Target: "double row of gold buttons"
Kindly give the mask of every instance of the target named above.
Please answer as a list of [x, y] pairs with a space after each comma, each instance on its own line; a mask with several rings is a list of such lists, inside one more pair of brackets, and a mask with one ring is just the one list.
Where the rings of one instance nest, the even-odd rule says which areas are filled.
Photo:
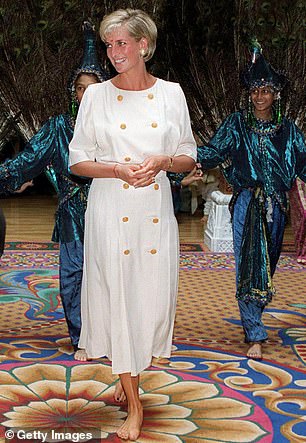
[[[155, 224], [157, 224], [159, 221], [160, 220], [156, 217], [152, 219], [152, 222]], [[123, 216], [122, 221], [125, 223], [129, 221], [129, 218], [128, 217], [124, 217]], [[153, 249], [150, 250], [150, 253], [153, 255], [157, 253], [157, 250], [153, 248]], [[130, 250], [126, 249], [128, 250], [124, 250], [124, 254], [127, 255], [131, 254], [130, 253]]]
[[[149, 100], [153, 100], [154, 96], [151, 92], [147, 96]], [[152, 122], [151, 127], [153, 128], [157, 128], [158, 126], [157, 122]], [[125, 123], [121, 123], [120, 128], [124, 130], [127, 127]], [[131, 186], [127, 183], [124, 183], [123, 186], [124, 189], [127, 189]], [[123, 96], [118, 94], [117, 99], [119, 101], [123, 101]], [[129, 221], [129, 217], [123, 217], [122, 220], [125, 223]], [[160, 222], [158, 218], [153, 218], [152, 222], [156, 224], [156, 223]], [[150, 252], [153, 255], [157, 253], [157, 249], [151, 249]], [[130, 250], [126, 249], [128, 250], [124, 250], [124, 255], [128, 255], [130, 254]], [[158, 184], [154, 184], [154, 189], [156, 190], [160, 189]], [[126, 157], [124, 161], [128, 162], [132, 159], [130, 157]]]
[[[121, 102], [122, 100], [123, 102], [124, 97], [122, 95], [118, 95], [117, 98], [117, 100]], [[147, 96], [148, 99], [151, 100], [155, 97], [154, 96], [152, 93], [149, 93]], [[159, 125], [155, 122], [152, 122], [151, 125], [152, 128], [157, 128], [158, 126]], [[127, 127], [125, 123], [121, 123], [120, 126], [120, 128], [124, 130]]]

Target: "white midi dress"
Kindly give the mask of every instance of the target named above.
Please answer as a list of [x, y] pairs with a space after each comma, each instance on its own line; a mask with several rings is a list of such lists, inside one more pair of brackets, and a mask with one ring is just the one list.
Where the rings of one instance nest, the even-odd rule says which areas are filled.
[[[152, 357], [170, 357], [177, 295], [179, 259], [179, 245], [177, 224], [174, 214], [170, 184], [165, 172], [161, 170], [153, 184], [143, 188], [135, 188], [122, 180], [113, 178], [96, 178], [91, 185], [85, 219], [84, 266], [81, 300], [82, 326], [79, 347], [86, 349], [89, 358], [107, 356], [112, 362], [113, 374], [130, 373], [134, 377], [150, 365]], [[106, 163], [139, 164], [149, 156], [163, 154], [171, 156], [184, 155], [196, 158], [196, 145], [192, 134], [187, 106], [183, 92], [178, 84], [158, 79], [152, 88], [140, 91], [119, 90], [110, 81], [90, 86], [84, 95], [79, 111], [73, 138], [70, 144], [70, 165], [89, 160]]]

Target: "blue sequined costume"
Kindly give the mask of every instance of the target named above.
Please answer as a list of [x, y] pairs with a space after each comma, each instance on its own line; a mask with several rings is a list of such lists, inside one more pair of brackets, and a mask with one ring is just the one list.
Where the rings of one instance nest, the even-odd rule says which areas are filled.
[[198, 148], [198, 161], [202, 163], [203, 170], [223, 165], [223, 171], [233, 190], [233, 197], [230, 207], [232, 214], [234, 249], [236, 264], [236, 296], [238, 300], [246, 342], [260, 342], [268, 337], [261, 318], [264, 307], [271, 299], [274, 292], [272, 278], [280, 255], [285, 225], [287, 204], [286, 194], [291, 188], [297, 176], [306, 181], [306, 149], [304, 136], [293, 122], [284, 117], [279, 125], [270, 121], [255, 120], [253, 127], [247, 125], [245, 112], [237, 112], [227, 117], [209, 143]]
[[59, 200], [52, 240], [60, 243], [60, 293], [65, 313], [72, 345], [77, 346], [80, 332], [80, 286], [82, 277], [83, 257], [84, 217], [90, 183], [91, 180], [73, 176], [69, 173], [68, 162], [68, 146], [73, 134], [73, 123], [69, 114], [62, 114], [49, 119], [38, 132], [27, 144], [22, 152], [14, 159], [5, 161], [0, 167], [0, 192], [8, 194], [17, 190], [25, 182], [34, 178], [47, 168], [48, 175], [52, 177], [52, 181], [57, 190]]
[[74, 120], [70, 115], [76, 116], [79, 104], [76, 92], [76, 81], [81, 74], [94, 74], [98, 82], [103, 82], [108, 76], [98, 61], [96, 49], [96, 35], [93, 25], [85, 20], [83, 24], [84, 44], [84, 51], [81, 63], [72, 73], [68, 85], [68, 90], [71, 102], [70, 107], [71, 113], [63, 114], [50, 118], [28, 143], [23, 151], [14, 160], [8, 160], [0, 166], [0, 192], [7, 194], [16, 191], [23, 183], [32, 179], [38, 175], [44, 170], [57, 191], [59, 201], [55, 219], [55, 225], [51, 241], [59, 242], [60, 246], [59, 256], [60, 294], [72, 345], [77, 351], [81, 327], [81, 313], [80, 302], [81, 284], [83, 272], [83, 245], [85, 214], [88, 193], [91, 180], [71, 175], [68, 164], [69, 151], [68, 146], [72, 138], [74, 129]]

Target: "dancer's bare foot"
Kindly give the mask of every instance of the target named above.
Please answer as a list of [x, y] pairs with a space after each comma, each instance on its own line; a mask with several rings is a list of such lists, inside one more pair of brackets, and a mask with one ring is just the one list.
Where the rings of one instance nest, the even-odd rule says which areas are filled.
[[128, 440], [135, 441], [139, 437], [143, 420], [143, 409], [141, 405], [140, 403], [140, 405], [135, 411], [131, 412], [128, 413], [128, 416], [126, 420], [122, 426], [121, 426], [117, 432], [118, 437], [124, 440]]
[[261, 360], [262, 358], [262, 344], [258, 342], [254, 342], [256, 343], [250, 343], [250, 346], [247, 352], [247, 357], [256, 360]]
[[122, 402], [126, 401], [126, 396], [124, 391], [120, 379], [116, 384], [115, 388], [114, 397], [115, 401], [118, 402]]
[[88, 357], [85, 349], [77, 349], [74, 355], [74, 359], [80, 361], [87, 361], [88, 359]]

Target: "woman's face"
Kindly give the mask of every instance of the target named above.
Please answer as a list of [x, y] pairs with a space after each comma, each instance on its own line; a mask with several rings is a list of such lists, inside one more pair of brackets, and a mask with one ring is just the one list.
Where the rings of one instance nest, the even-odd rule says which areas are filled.
[[272, 107], [275, 97], [275, 93], [273, 89], [268, 86], [265, 86], [261, 87], [254, 88], [250, 91], [250, 95], [251, 99], [256, 111], [260, 113], [268, 112], [271, 111]]
[[94, 74], [80, 74], [77, 78], [77, 79], [75, 83], [75, 89], [77, 101], [80, 103], [83, 97], [83, 95], [88, 86], [99, 82], [97, 78]]
[[143, 59], [140, 55], [141, 48], [146, 49], [146, 39], [142, 38], [140, 41], [136, 41], [135, 37], [131, 37], [128, 31], [124, 25], [115, 28], [108, 34], [105, 42], [107, 50], [107, 55], [110, 61], [118, 73], [123, 73], [127, 72], [136, 67], [144, 63]]

